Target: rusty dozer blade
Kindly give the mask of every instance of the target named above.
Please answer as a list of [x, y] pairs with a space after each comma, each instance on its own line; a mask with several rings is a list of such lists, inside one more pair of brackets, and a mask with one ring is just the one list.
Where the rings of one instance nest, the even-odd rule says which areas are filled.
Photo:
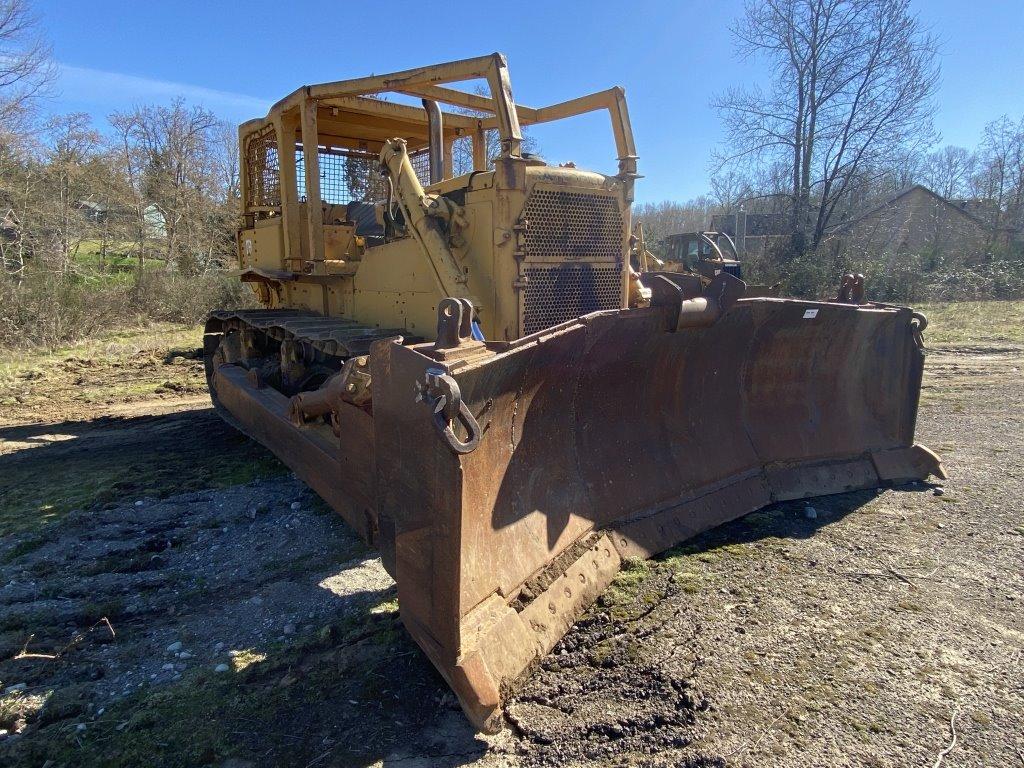
[[484, 729], [496, 726], [508, 688], [558, 641], [615, 576], [624, 557], [649, 557], [702, 531], [775, 502], [945, 475], [937, 456], [913, 441], [923, 362], [923, 316], [901, 307], [762, 298], [738, 299], [743, 283], [721, 275], [699, 297], [678, 277], [650, 278], [655, 307], [595, 313], [507, 344], [487, 344], [469, 339], [468, 308], [451, 298], [441, 304], [438, 343], [408, 346], [378, 341], [371, 352], [378, 536], [385, 563], [396, 579], [402, 620], [458, 695], [472, 722]]

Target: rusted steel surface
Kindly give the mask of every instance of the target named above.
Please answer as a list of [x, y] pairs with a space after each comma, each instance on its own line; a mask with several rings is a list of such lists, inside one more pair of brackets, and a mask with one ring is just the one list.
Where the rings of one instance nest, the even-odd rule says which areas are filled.
[[326, 426], [295, 427], [289, 416], [289, 399], [270, 387], [255, 388], [242, 366], [226, 364], [217, 366], [209, 382], [216, 406], [233, 426], [270, 449], [344, 518], [349, 525], [368, 541], [372, 541], [376, 527], [373, 485], [374, 473], [374, 446], [372, 418], [363, 411], [348, 405], [346, 431], [338, 437]]
[[[674, 314], [659, 308], [598, 313], [454, 364], [438, 361], [430, 345], [377, 344], [371, 354], [380, 521], [394, 543], [391, 555], [403, 620], [458, 693], [472, 720], [483, 725], [500, 706], [493, 694], [544, 652], [552, 633], [564, 633], [563, 607], [545, 593], [519, 613], [509, 607], [526, 581], [592, 530], [602, 531], [618, 557], [651, 555], [709, 528], [775, 501], [844, 491], [942, 474], [937, 457], [913, 443], [923, 353], [915, 340], [914, 315], [909, 309], [768, 299], [740, 299], [711, 325], [670, 330]], [[410, 407], [411, 385], [442, 372], [457, 384], [462, 401], [479, 423], [483, 434], [473, 452], [457, 453], [441, 438], [429, 404]], [[607, 579], [600, 556], [578, 561], [591, 570], [568, 599]]]
[[401, 329], [380, 328], [339, 317], [326, 317], [307, 310], [257, 310], [218, 310], [212, 313], [207, 323], [206, 333], [221, 333], [229, 329], [257, 329], [280, 341], [291, 341], [300, 339], [314, 349], [327, 354], [347, 357], [366, 354], [374, 341], [404, 336]]
[[725, 275], [700, 298], [667, 288], [650, 308], [595, 313], [508, 344], [487, 344], [471, 339], [460, 299], [442, 301], [438, 344], [411, 345], [379, 338], [371, 347], [372, 411], [332, 397], [333, 425], [296, 419], [296, 397], [290, 399], [224, 353], [241, 342], [222, 343], [223, 319], [213, 321], [207, 340], [208, 375], [215, 401], [232, 423], [270, 448], [382, 553], [383, 563], [396, 580], [404, 624], [456, 691], [470, 719], [480, 728], [496, 728], [503, 692], [550, 649], [611, 581], [624, 557], [647, 557], [711, 527], [780, 500], [847, 491], [943, 474], [938, 458], [912, 441], [924, 358], [919, 337], [924, 317], [905, 308], [759, 298], [737, 300]]
[[[454, 689], [474, 724], [495, 727], [507, 688], [546, 653], [613, 578], [624, 556], [648, 556], [707, 528], [776, 501], [941, 474], [938, 458], [913, 443], [925, 320], [908, 309], [864, 303], [863, 277], [848, 274], [832, 304], [765, 299], [776, 287], [753, 289], [740, 280], [740, 265], [703, 232], [695, 263], [660, 263], [648, 254], [640, 228], [631, 248], [631, 210], [638, 163], [623, 90], [614, 88], [540, 109], [514, 104], [505, 57], [498, 55], [303, 88], [240, 128], [241, 193], [245, 220], [238, 234], [239, 262], [264, 309], [213, 313], [204, 342], [213, 400], [229, 421], [270, 448], [382, 552], [383, 564], [397, 580], [402, 620]], [[521, 127], [596, 111], [609, 112], [619, 171], [613, 176], [547, 163], [521, 152]], [[474, 172], [453, 176], [452, 148], [456, 140], [471, 142]], [[425, 110], [377, 98], [386, 91], [422, 98]], [[495, 129], [501, 151], [489, 162], [485, 137]], [[485, 90], [472, 93], [450, 87], [476, 78]], [[429, 157], [429, 185], [413, 162]], [[287, 147], [303, 146], [302, 164]], [[438, 102], [461, 108], [440, 114]]]

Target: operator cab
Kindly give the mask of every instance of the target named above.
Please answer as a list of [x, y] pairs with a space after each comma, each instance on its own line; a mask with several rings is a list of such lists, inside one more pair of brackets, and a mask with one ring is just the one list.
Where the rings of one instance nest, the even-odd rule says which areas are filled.
[[670, 235], [666, 240], [667, 247], [666, 262], [686, 271], [701, 275], [710, 279], [722, 271], [742, 280], [742, 272], [734, 243], [728, 234], [712, 231], [700, 231]]

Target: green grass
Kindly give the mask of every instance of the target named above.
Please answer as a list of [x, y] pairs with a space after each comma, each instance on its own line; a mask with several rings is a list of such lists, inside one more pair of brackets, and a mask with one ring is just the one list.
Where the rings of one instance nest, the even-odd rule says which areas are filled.
[[100, 333], [90, 339], [48, 350], [5, 351], [0, 362], [0, 388], [22, 373], [33, 370], [43, 373], [58, 366], [70, 358], [100, 360], [104, 363], [118, 363], [141, 351], [151, 351], [155, 354], [173, 350], [193, 350], [202, 346], [202, 327], [170, 323], [154, 323], [141, 327], [115, 329]]
[[914, 307], [928, 316], [929, 323], [925, 333], [926, 344], [943, 345], [958, 345], [978, 343], [990, 344], [999, 343], [1024, 343], [1024, 301], [978, 301], [964, 302], [925, 303]]
[[647, 560], [629, 558], [623, 562], [622, 569], [617, 575], [605, 594], [608, 599], [608, 604], [616, 604], [628, 602], [633, 600], [650, 574], [651, 566]]
[[676, 575], [676, 580], [683, 592], [689, 594], [697, 594], [702, 591], [703, 585], [701, 577], [697, 574], [690, 571], [681, 571]]
[[[126, 241], [108, 243], [106, 250], [106, 269], [111, 272], [125, 271], [132, 272], [137, 269], [138, 261], [135, 249], [135, 243]], [[75, 263], [79, 266], [99, 270], [103, 262], [102, 243], [98, 240], [82, 240], [74, 259]], [[164, 269], [164, 263], [162, 259], [147, 254], [146, 263], [146, 269]]]

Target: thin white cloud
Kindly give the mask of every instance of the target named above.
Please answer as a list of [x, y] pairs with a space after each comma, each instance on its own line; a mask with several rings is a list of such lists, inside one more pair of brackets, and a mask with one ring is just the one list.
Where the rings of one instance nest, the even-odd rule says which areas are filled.
[[271, 105], [270, 101], [243, 94], [217, 90], [195, 85], [64, 64], [59, 64], [58, 100], [89, 107], [88, 111], [99, 112], [126, 108], [139, 104], [164, 103], [176, 97], [183, 97], [187, 102], [201, 105], [222, 116], [248, 118], [260, 116], [266, 113]]

